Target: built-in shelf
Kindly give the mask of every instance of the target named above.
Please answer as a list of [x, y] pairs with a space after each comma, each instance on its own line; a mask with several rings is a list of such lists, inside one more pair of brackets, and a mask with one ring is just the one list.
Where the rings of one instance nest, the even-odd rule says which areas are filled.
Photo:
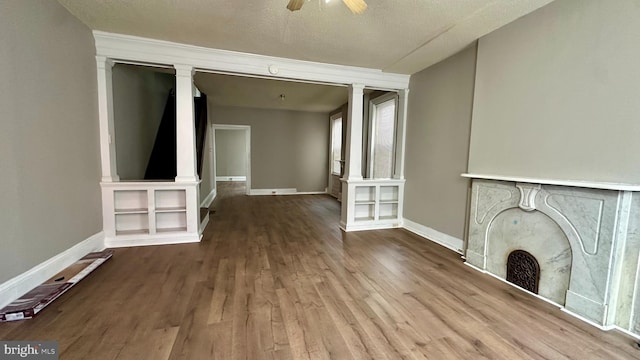
[[115, 209], [115, 213], [118, 214], [127, 214], [148, 213], [148, 209], [146, 208], [134, 208], [130, 209]]
[[397, 202], [395, 203], [381, 203], [379, 206], [379, 219], [382, 220], [394, 220], [398, 219], [398, 204]]
[[356, 221], [370, 221], [375, 219], [375, 201], [370, 203], [366, 203], [362, 204], [360, 203], [356, 203], [355, 208], [355, 214], [354, 216]]
[[186, 208], [176, 207], [165, 207], [161, 208], [156, 208], [155, 211], [156, 213], [163, 212], [186, 212]]
[[380, 194], [379, 198], [381, 202], [393, 202], [397, 203], [399, 199], [399, 186], [395, 185], [393, 186], [380, 186], [379, 189], [379, 194]]
[[148, 211], [147, 190], [121, 190], [113, 193], [114, 201], [114, 208], [116, 213], [142, 213]]
[[186, 209], [186, 198], [184, 190], [155, 190], [155, 204], [156, 208], [160, 209], [167, 208], [175, 208]]
[[355, 188], [355, 203], [374, 203], [376, 196], [376, 191], [375, 186], [359, 186]]
[[365, 180], [347, 181], [350, 193], [354, 195], [347, 197], [352, 210], [353, 216], [347, 219], [347, 224], [342, 224], [343, 228], [350, 230], [358, 230], [399, 226], [401, 221], [401, 202], [404, 184], [404, 180], [388, 179], [383, 180]]
[[175, 242], [170, 237], [176, 236], [175, 241], [180, 242], [199, 241], [199, 210], [196, 203], [189, 207], [188, 199], [197, 195], [197, 183], [155, 182], [113, 182], [111, 183], [102, 183], [103, 193], [103, 208], [105, 228], [105, 241], [108, 246], [124, 246], [136, 243], [147, 245], [158, 243], [170, 243]]
[[188, 229], [185, 227], [177, 227], [175, 228], [159, 228], [158, 227], [157, 232], [161, 233], [178, 232], [184, 232]]
[[115, 213], [115, 229], [117, 234], [122, 233], [129, 233], [133, 232], [148, 233], [149, 231], [148, 214], [145, 212], [138, 212], [134, 213]]
[[138, 229], [134, 230], [118, 230], [116, 231], [116, 235], [120, 236], [133, 235], [142, 235], [147, 234], [149, 233], [148, 229]]
[[186, 212], [178, 210], [179, 211], [165, 212], [156, 212], [156, 228], [158, 232], [166, 231], [168, 229], [177, 229], [186, 228]]

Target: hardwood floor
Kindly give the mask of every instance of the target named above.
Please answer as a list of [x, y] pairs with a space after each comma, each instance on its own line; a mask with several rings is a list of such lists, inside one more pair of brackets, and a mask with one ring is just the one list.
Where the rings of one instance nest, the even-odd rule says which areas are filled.
[[633, 340], [617, 331], [603, 332], [564, 313], [555, 307], [464, 265], [459, 255], [403, 230], [366, 231], [344, 234], [338, 229], [339, 205], [332, 197], [320, 195], [247, 197], [236, 184], [220, 183], [219, 194], [202, 242], [194, 244], [117, 249], [113, 258], [31, 320], [0, 324], [0, 340], [58, 340], [60, 345], [60, 359], [477, 359], [638, 359], [640, 355]]

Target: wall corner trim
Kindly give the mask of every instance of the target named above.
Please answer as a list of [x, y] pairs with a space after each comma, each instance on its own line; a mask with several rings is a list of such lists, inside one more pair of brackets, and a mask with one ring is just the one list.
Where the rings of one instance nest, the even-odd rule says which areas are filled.
[[2, 308], [42, 283], [86, 255], [91, 252], [103, 250], [105, 247], [104, 241], [105, 237], [103, 231], [95, 234], [64, 251], [35, 266], [27, 271], [8, 280], [0, 285], [0, 308]]
[[425, 226], [404, 218], [403, 221], [403, 228], [409, 231], [436, 243], [445, 247], [457, 253], [462, 254], [463, 244], [464, 244], [463, 240], [457, 238], [441, 232], [429, 227]]
[[201, 202], [200, 207], [203, 208], [209, 208], [215, 199], [217, 195], [217, 189], [215, 188], [211, 190], [211, 191], [203, 201]]

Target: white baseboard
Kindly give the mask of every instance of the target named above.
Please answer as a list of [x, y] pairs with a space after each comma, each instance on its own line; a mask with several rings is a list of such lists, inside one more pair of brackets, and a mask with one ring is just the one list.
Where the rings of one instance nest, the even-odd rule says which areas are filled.
[[105, 246], [109, 248], [144, 246], [163, 245], [178, 244], [199, 242], [201, 238], [200, 233], [192, 234], [179, 234], [153, 235], [153, 237], [149, 235], [143, 235], [119, 236], [115, 238], [105, 238]]
[[[465, 261], [464, 265], [471, 267], [475, 270], [488, 275], [506, 284], [524, 292], [548, 303], [559, 308], [560, 309], [564, 310], [563, 306], [551, 300], [529, 291], [514, 284], [498, 276], [480, 268], [476, 266]], [[589, 320], [590, 323], [603, 329], [602, 327]], [[576, 314], [570, 313], [574, 316], [578, 317], [580, 316], [574, 315]]]
[[267, 195], [309, 195], [326, 194], [326, 191], [298, 192], [296, 188], [283, 188], [281, 189], [251, 189], [248, 195], [254, 195], [258, 196]]
[[464, 264], [474, 269], [475, 270], [488, 275], [501, 281], [507, 284], [532, 296], [551, 304], [552, 305], [558, 307], [562, 311], [568, 314], [601, 330], [605, 331], [609, 331], [615, 329], [624, 333], [629, 336], [633, 337], [637, 340], [640, 340], [640, 334], [633, 333], [627, 329], [622, 328], [616, 325], [612, 325], [604, 326], [597, 323], [591, 320], [566, 309], [565, 307], [541, 296], [518, 286], [487, 271], [477, 267], [465, 261]]
[[199, 233], [202, 235], [205, 229], [209, 222], [210, 218], [209, 212], [207, 212], [207, 213], [204, 218], [205, 219], [202, 219], [200, 224], [199, 227]]
[[247, 181], [246, 176], [216, 176], [216, 181]]
[[211, 191], [203, 201], [201, 202], [200, 207], [203, 208], [209, 208], [211, 204], [214, 200], [217, 195], [217, 191], [215, 188], [211, 190]]
[[339, 226], [343, 231], [347, 232], [358, 231], [374, 230], [389, 229], [402, 227], [397, 223], [367, 223], [367, 222], [359, 224], [353, 224], [348, 226], [343, 222], [341, 221]]
[[29, 291], [38, 286], [89, 253], [105, 249], [104, 238], [104, 232], [100, 232], [95, 234], [57, 255], [37, 265], [23, 273], [1, 284], [0, 285], [0, 308], [4, 307]]
[[326, 191], [297, 191], [299, 189], [291, 188], [289, 189], [253, 189], [249, 190], [249, 195], [317, 195], [326, 194]]
[[457, 238], [444, 233], [438, 231], [432, 228], [425, 226], [404, 218], [403, 221], [403, 228], [427, 239], [439, 244], [452, 250], [458, 253], [462, 254], [463, 244], [463, 240]]
[[287, 195], [320, 195], [327, 194], [327, 192], [325, 191], [312, 191], [310, 192], [298, 192], [291, 194], [284, 194]]
[[281, 189], [250, 189], [249, 195], [278, 195], [291, 194], [295, 194], [298, 190], [294, 188], [283, 188]]

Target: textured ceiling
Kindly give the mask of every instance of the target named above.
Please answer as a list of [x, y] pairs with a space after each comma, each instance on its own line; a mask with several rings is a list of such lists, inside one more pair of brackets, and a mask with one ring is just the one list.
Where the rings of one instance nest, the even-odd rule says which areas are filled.
[[[368, 8], [363, 15], [353, 15], [340, 0], [308, 0], [300, 11], [291, 12], [286, 9], [287, 0], [57, 0], [67, 9], [92, 29], [227, 50], [302, 60], [379, 69], [390, 72], [409, 74], [417, 72], [458, 52], [480, 37], [552, 1], [548, 0], [367, 0]], [[198, 73], [195, 77], [195, 84], [211, 98], [215, 105], [307, 111], [328, 112], [348, 101], [347, 88], [340, 87], [212, 74]], [[280, 93], [285, 95], [284, 101], [280, 99]]]
[[[348, 91], [346, 87], [324, 85], [274, 80], [206, 73], [196, 73], [194, 81], [199, 90], [207, 95], [212, 104], [222, 106], [230, 106], [316, 112], [331, 112], [348, 101]], [[284, 100], [279, 96], [284, 94]]]
[[300, 11], [291, 12], [286, 9], [288, 0], [128, 0], [57, 0], [92, 29], [221, 49], [311, 61], [364, 67], [399, 73], [412, 74], [449, 56], [464, 48], [478, 38], [553, 0], [368, 0], [368, 7], [363, 15], [354, 15], [338, 0], [325, 4], [325, 0], [308, 0]]

